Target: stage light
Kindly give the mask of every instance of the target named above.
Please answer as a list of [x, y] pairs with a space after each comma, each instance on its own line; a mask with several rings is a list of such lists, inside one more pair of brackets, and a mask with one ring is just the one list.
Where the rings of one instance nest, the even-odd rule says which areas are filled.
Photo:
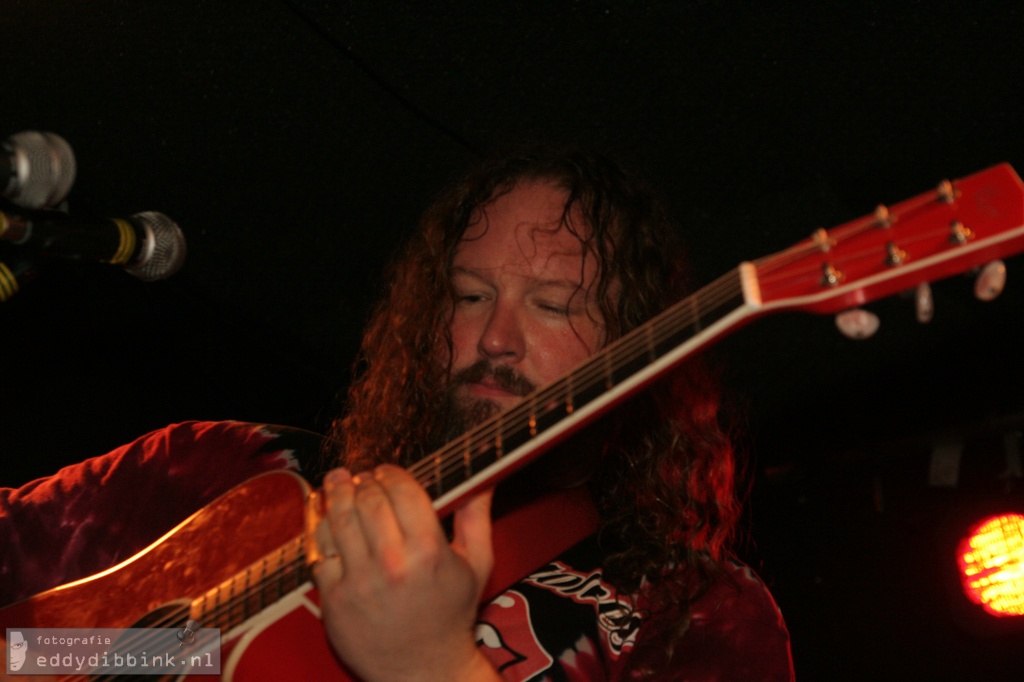
[[1012, 513], [989, 517], [972, 526], [969, 534], [960, 541], [958, 548], [958, 559], [961, 583], [966, 594], [971, 601], [981, 605], [986, 612], [996, 616], [1024, 616], [1024, 515]]

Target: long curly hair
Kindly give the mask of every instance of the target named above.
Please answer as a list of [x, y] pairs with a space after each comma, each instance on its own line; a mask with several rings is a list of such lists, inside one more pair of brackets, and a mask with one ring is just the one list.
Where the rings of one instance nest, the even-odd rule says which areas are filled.
[[[582, 215], [588, 229], [573, 232], [599, 264], [596, 297], [601, 307], [609, 343], [686, 296], [688, 275], [678, 234], [649, 185], [601, 155], [543, 147], [532, 149], [486, 162], [436, 199], [390, 269], [388, 292], [370, 316], [344, 414], [333, 423], [330, 436], [346, 465], [358, 471], [386, 461], [410, 465], [444, 443], [445, 423], [436, 415], [445, 408], [445, 387], [450, 368], [437, 358], [452, 357], [448, 326], [454, 298], [450, 270], [460, 239], [478, 209], [523, 181], [546, 180], [568, 192], [561, 223], [571, 229], [570, 216]], [[608, 438], [589, 483], [602, 520], [599, 538], [606, 553], [604, 576], [623, 593], [643, 592], [643, 603], [659, 625], [644, 634], [640, 647], [661, 652], [651, 660], [671, 658], [673, 644], [689, 625], [687, 605], [705, 589], [726, 555], [739, 517], [733, 448], [720, 419], [717, 383], [700, 359], [696, 357], [612, 414]]]

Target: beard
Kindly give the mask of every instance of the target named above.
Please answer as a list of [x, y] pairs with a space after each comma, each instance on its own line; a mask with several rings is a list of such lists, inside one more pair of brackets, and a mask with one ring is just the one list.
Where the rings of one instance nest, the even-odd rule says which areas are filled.
[[499, 388], [519, 396], [524, 396], [536, 389], [535, 385], [513, 369], [505, 365], [492, 366], [487, 360], [481, 360], [468, 367], [453, 373], [444, 394], [444, 405], [441, 411], [442, 426], [439, 431], [440, 442], [432, 444], [434, 449], [440, 447], [496, 415], [503, 409], [498, 403], [491, 400], [470, 397], [459, 391], [470, 384], [488, 379]]

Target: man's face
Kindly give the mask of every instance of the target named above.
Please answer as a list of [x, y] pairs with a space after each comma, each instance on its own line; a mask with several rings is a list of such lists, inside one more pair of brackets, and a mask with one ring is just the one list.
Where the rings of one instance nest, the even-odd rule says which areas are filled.
[[18, 631], [12, 631], [9, 643], [9, 657], [8, 661], [11, 671], [19, 671], [25, 662], [27, 653], [27, 643], [22, 633]]
[[[554, 381], [599, 349], [604, 342], [604, 323], [596, 298], [597, 261], [591, 253], [583, 254], [583, 244], [560, 223], [567, 192], [544, 181], [525, 181], [476, 212], [456, 252], [453, 263], [453, 283], [456, 297], [451, 324], [453, 348], [451, 387], [458, 408], [471, 423], [518, 403], [527, 392]], [[586, 231], [581, 217], [571, 216], [576, 231]]]

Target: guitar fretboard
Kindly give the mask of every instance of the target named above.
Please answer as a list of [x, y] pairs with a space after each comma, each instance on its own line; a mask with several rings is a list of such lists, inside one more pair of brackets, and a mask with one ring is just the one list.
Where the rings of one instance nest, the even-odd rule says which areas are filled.
[[214, 627], [226, 632], [259, 613], [310, 579], [310, 571], [305, 559], [304, 538], [299, 536], [227, 580], [209, 590], [190, 604], [190, 617], [206, 627]]

